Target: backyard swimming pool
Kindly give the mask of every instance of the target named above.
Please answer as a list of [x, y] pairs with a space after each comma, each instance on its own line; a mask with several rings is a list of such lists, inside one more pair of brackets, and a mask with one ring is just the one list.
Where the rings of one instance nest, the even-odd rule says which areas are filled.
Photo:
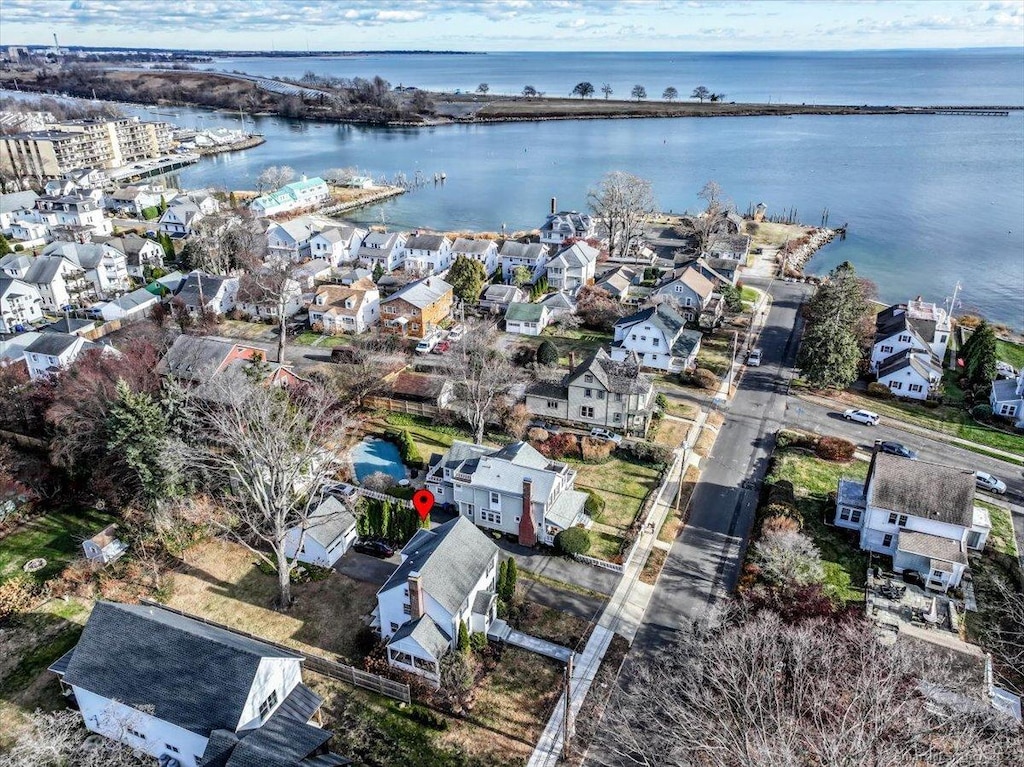
[[406, 471], [401, 459], [398, 447], [390, 441], [372, 437], [367, 437], [352, 448], [350, 455], [356, 480], [361, 483], [366, 477], [375, 472], [383, 472], [394, 478], [397, 483], [406, 478]]

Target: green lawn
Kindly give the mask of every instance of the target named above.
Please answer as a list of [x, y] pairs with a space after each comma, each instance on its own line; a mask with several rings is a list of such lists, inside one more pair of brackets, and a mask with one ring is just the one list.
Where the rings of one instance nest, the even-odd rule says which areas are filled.
[[857, 547], [856, 533], [839, 529], [825, 522], [826, 517], [830, 518], [833, 506], [828, 499], [828, 494], [835, 491], [840, 478], [862, 479], [866, 477], [868, 463], [857, 461], [846, 464], [828, 462], [797, 451], [781, 451], [776, 453], [776, 467], [769, 481], [788, 480], [794, 484], [798, 506], [804, 520], [803, 531], [810, 536], [820, 551], [825, 573], [825, 583], [830, 592], [847, 602], [863, 600], [868, 555]]
[[599, 522], [624, 531], [631, 525], [648, 493], [658, 485], [660, 474], [659, 470], [612, 458], [606, 462], [599, 464], [591, 464], [573, 463], [577, 473], [575, 485], [578, 490], [592, 490], [606, 501], [605, 508]]
[[749, 286], [745, 286], [741, 288], [740, 296], [742, 301], [753, 304], [759, 299], [761, 292]]
[[67, 509], [44, 514], [32, 519], [22, 527], [0, 541], [0, 581], [21, 570], [26, 561], [39, 557], [46, 559], [46, 566], [34, 574], [38, 581], [42, 582], [58, 574], [73, 560], [83, 555], [81, 545], [84, 540], [94, 535], [116, 519], [113, 515], [93, 509]]
[[997, 339], [996, 343], [997, 359], [1007, 362], [1012, 365], [1017, 369], [1024, 367], [1024, 345]]
[[987, 501], [976, 498], [975, 505], [986, 509], [989, 513], [992, 525], [987, 545], [998, 552], [1012, 556], [1017, 556], [1017, 545], [1010, 512], [1003, 508]]
[[[366, 423], [367, 431], [382, 436], [387, 429], [408, 430], [423, 460], [428, 462], [432, 453], [445, 453], [454, 440], [473, 442], [473, 437], [464, 429], [453, 426], [443, 426], [435, 424], [429, 419], [424, 417], [401, 413], [386, 412], [373, 421]], [[484, 440], [490, 445], [490, 440]]]
[[619, 554], [623, 539], [617, 536], [611, 535], [605, 532], [590, 530], [591, 542], [591, 546], [585, 555], [596, 558], [611, 561]]
[[559, 365], [568, 366], [570, 351], [574, 354], [577, 365], [585, 357], [600, 347], [608, 347], [614, 336], [610, 333], [602, 333], [586, 329], [564, 330], [550, 326], [538, 337], [517, 337], [516, 341], [523, 345], [530, 345], [535, 349], [545, 340], [549, 340], [557, 347], [559, 354]]

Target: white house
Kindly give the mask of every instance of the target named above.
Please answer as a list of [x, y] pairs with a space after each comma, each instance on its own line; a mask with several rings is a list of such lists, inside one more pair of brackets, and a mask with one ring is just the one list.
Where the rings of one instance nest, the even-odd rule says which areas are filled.
[[984, 550], [991, 527], [988, 511], [974, 504], [976, 483], [973, 471], [882, 453], [877, 441], [865, 483], [844, 478], [839, 481], [835, 525], [860, 531], [860, 548], [892, 557], [894, 571], [914, 570], [920, 573], [928, 587], [943, 590], [957, 587], [968, 566], [967, 552]]
[[101, 204], [91, 197], [78, 194], [63, 196], [43, 196], [36, 199], [34, 211], [29, 211], [33, 216], [25, 216], [29, 220], [34, 220], [48, 225], [51, 230], [60, 227], [71, 230], [85, 230], [96, 235], [109, 235], [112, 231], [112, 223], [104, 217]]
[[331, 279], [334, 268], [328, 260], [320, 258], [316, 258], [303, 263], [294, 268], [291, 273], [292, 278], [297, 282], [304, 293], [312, 291], [321, 282]]
[[79, 335], [54, 332], [44, 332], [25, 349], [25, 358], [30, 378], [34, 380], [46, 379], [71, 365], [84, 350], [98, 348], [97, 344], [86, 340]]
[[938, 392], [942, 381], [943, 371], [938, 361], [930, 351], [914, 351], [910, 348], [905, 348], [901, 351], [893, 354], [879, 362], [876, 369], [878, 382], [888, 387], [896, 396], [923, 400]]
[[457, 257], [462, 256], [480, 263], [484, 266], [485, 272], [490, 277], [498, 268], [498, 249], [495, 241], [486, 239], [457, 238], [451, 246], [452, 262]]
[[685, 329], [685, 319], [665, 302], [620, 319], [615, 323], [611, 355], [613, 360], [625, 361], [631, 352], [637, 354], [642, 366], [670, 371], [680, 371], [693, 367], [700, 348], [701, 334], [697, 331]]
[[635, 267], [620, 265], [602, 274], [596, 281], [594, 286], [603, 290], [620, 303], [629, 301], [635, 303], [637, 302], [637, 288], [643, 280], [643, 270]]
[[179, 288], [174, 300], [182, 305], [191, 314], [199, 314], [202, 308], [216, 315], [224, 314], [235, 307], [239, 286], [239, 278], [205, 274], [199, 271], [194, 271], [189, 273]]
[[479, 305], [481, 309], [489, 310], [493, 313], [504, 313], [511, 304], [525, 302], [529, 300], [528, 294], [520, 288], [513, 285], [497, 284], [487, 285], [480, 300]]
[[117, 525], [111, 524], [95, 535], [83, 542], [83, 549], [86, 559], [97, 564], [106, 564], [119, 558], [128, 549], [127, 545], [116, 537]]
[[396, 668], [423, 676], [436, 684], [439, 680], [441, 658], [457, 647], [460, 624], [465, 623], [469, 632], [487, 632], [496, 617], [497, 601], [496, 586], [499, 552], [498, 547], [466, 519], [460, 516], [432, 529], [420, 529], [401, 551], [402, 563], [378, 591], [374, 621], [387, 645], [388, 661]]
[[688, 266], [679, 273], [671, 275], [656, 288], [653, 294], [671, 301], [681, 316], [688, 322], [695, 322], [705, 308], [709, 306], [715, 293], [715, 287], [714, 282], [692, 266]]
[[541, 303], [514, 302], [509, 304], [505, 314], [505, 331], [509, 333], [533, 336], [539, 336], [551, 321], [551, 313], [548, 307]]
[[98, 601], [93, 608], [77, 645], [48, 668], [59, 676], [63, 692], [74, 697], [86, 728], [158, 759], [160, 764], [182, 767], [268, 765], [295, 767], [337, 767], [352, 763], [326, 750], [332, 733], [312, 722], [323, 700], [302, 683], [302, 656], [159, 607]]
[[105, 321], [122, 320], [133, 320], [148, 317], [154, 306], [159, 302], [159, 298], [145, 288], [140, 288], [99, 306], [100, 317]]
[[308, 178], [303, 176], [300, 181], [290, 183], [273, 192], [255, 198], [250, 204], [250, 209], [254, 215], [267, 217], [315, 207], [323, 204], [331, 200], [330, 191], [325, 181], [321, 177]]
[[505, 240], [499, 250], [498, 257], [504, 281], [509, 284], [513, 279], [513, 273], [517, 267], [525, 267], [530, 270], [531, 276], [530, 283], [534, 283], [545, 274], [548, 255], [548, 247], [539, 243], [523, 243], [511, 240]]
[[944, 360], [952, 325], [947, 312], [933, 303], [925, 302], [919, 297], [904, 304], [892, 305], [878, 314], [876, 320], [876, 330], [871, 359], [872, 370], [884, 360], [907, 349], [919, 352], [931, 352], [940, 364]]
[[452, 242], [448, 237], [438, 234], [414, 234], [405, 241], [405, 270], [421, 276], [440, 275], [447, 271], [453, 261]]
[[[267, 278], [259, 274], [245, 274], [237, 279], [237, 292], [235, 296], [235, 309], [255, 320], [279, 320], [280, 298], [277, 289], [280, 277]], [[283, 312], [285, 317], [291, 317], [300, 311], [303, 305], [301, 286], [296, 280], [289, 278], [284, 281], [283, 297], [284, 301]]]
[[582, 287], [593, 282], [596, 269], [596, 264], [599, 251], [586, 243], [579, 241], [563, 249], [547, 262], [546, 269], [549, 286], [555, 290], [573, 293]]
[[11, 225], [23, 210], [34, 208], [38, 195], [35, 191], [25, 191], [5, 194], [0, 194], [0, 233], [9, 235]]
[[560, 291], [546, 295], [539, 303], [547, 308], [550, 315], [550, 322], [554, 322], [562, 317], [576, 313], [576, 303], [570, 294]]
[[298, 526], [288, 530], [285, 545], [285, 553], [290, 558], [295, 557], [298, 552], [298, 561], [323, 567], [331, 567], [348, 549], [357, 540], [356, 519], [340, 500], [334, 497], [326, 497], [309, 516], [305, 528]]
[[301, 215], [283, 222], [269, 221], [265, 234], [267, 241], [269, 255], [286, 256], [295, 261], [312, 256], [318, 258], [325, 257], [320, 254], [312, 254], [311, 241], [318, 233], [337, 226], [337, 222], [324, 216], [316, 215]]
[[36, 256], [22, 280], [39, 290], [44, 311], [57, 311], [68, 305], [81, 306], [95, 299], [94, 286], [86, 277], [83, 269], [62, 256]]
[[527, 442], [517, 442], [499, 449], [456, 441], [445, 455], [432, 455], [425, 484], [434, 494], [436, 502], [453, 505], [466, 519], [483, 528], [519, 536], [520, 544], [532, 546], [538, 541], [551, 543], [556, 532], [578, 525], [590, 526], [591, 520], [585, 513], [586, 494], [574, 489], [576, 471], [567, 464], [546, 458]]
[[33, 262], [33, 257], [22, 253], [14, 253], [12, 252], [0, 258], [0, 271], [5, 276], [21, 279], [27, 274]]
[[990, 404], [994, 415], [1012, 420], [1017, 428], [1024, 428], [1024, 367], [1019, 371], [1017, 379], [998, 379], [993, 381], [990, 396]]
[[366, 230], [346, 224], [332, 224], [318, 232], [309, 240], [310, 256], [315, 259], [324, 259], [330, 262], [332, 266], [340, 266], [353, 263], [356, 259], [360, 245], [367, 234]]
[[11, 237], [15, 240], [19, 241], [27, 247], [31, 247], [38, 243], [39, 244], [46, 242], [49, 232], [49, 228], [47, 224], [23, 218], [18, 218], [12, 221], [10, 228]]
[[21, 280], [9, 277], [0, 277], [0, 333], [6, 334], [15, 332], [19, 326], [25, 327], [32, 323], [42, 320], [42, 299], [38, 290], [35, 286]]
[[203, 212], [200, 206], [187, 197], [183, 196], [175, 199], [166, 209], [159, 219], [158, 224], [158, 230], [172, 237], [180, 238], [194, 233], [196, 226], [207, 214]]
[[362, 278], [349, 285], [323, 285], [318, 288], [315, 296], [308, 308], [310, 327], [320, 326], [321, 332], [332, 335], [342, 333], [362, 333], [380, 320], [380, 292], [370, 278]]
[[594, 237], [596, 233], [596, 223], [590, 215], [573, 211], [554, 212], [553, 211], [540, 228], [540, 243], [560, 245], [567, 239], [589, 239]]
[[405, 252], [406, 238], [400, 233], [388, 233], [371, 231], [365, 237], [358, 251], [358, 259], [359, 263], [372, 271], [379, 265], [386, 274], [401, 267], [405, 261]]
[[129, 278], [126, 254], [107, 244], [93, 243], [53, 242], [42, 251], [42, 256], [59, 256], [82, 268], [86, 278], [93, 284], [93, 294], [102, 299], [118, 295], [130, 289], [131, 283]]
[[125, 259], [127, 274], [140, 280], [144, 279], [146, 267], [155, 268], [162, 268], [165, 253], [163, 247], [156, 242], [133, 233], [129, 233], [123, 236], [106, 238], [94, 238], [92, 242], [101, 244], [107, 248], [123, 255]]

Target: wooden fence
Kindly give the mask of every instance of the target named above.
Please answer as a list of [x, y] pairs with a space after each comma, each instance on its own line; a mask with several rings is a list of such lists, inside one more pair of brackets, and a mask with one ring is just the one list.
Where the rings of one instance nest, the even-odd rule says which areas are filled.
[[372, 409], [384, 409], [394, 412], [410, 414], [430, 418], [436, 417], [440, 411], [438, 407], [425, 403], [412, 402], [382, 397], [367, 397], [364, 401], [365, 406]]
[[316, 673], [408, 703], [412, 703], [409, 685], [396, 681], [318, 656], [305, 653], [293, 647], [287, 646], [241, 630], [146, 599], [141, 599], [143, 604], [171, 612], [182, 616], [283, 650], [302, 657], [307, 668]]

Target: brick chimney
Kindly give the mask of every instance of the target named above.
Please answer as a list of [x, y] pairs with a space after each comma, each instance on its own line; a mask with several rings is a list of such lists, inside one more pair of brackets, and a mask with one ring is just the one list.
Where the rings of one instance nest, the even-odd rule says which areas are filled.
[[411, 612], [410, 613], [411, 619], [414, 620], [420, 617], [424, 614], [424, 602], [421, 581], [421, 577], [419, 571], [412, 571], [408, 577], [408, 588]]
[[520, 519], [518, 538], [521, 545], [533, 547], [537, 544], [536, 525], [532, 512], [532, 479], [527, 477], [523, 479], [522, 502], [522, 511]]
[[557, 198], [553, 196], [550, 203], [550, 212], [553, 216], [557, 211]]
[[570, 350], [568, 357], [569, 365], [569, 370], [575, 370], [576, 366], [576, 360], [575, 351]]

